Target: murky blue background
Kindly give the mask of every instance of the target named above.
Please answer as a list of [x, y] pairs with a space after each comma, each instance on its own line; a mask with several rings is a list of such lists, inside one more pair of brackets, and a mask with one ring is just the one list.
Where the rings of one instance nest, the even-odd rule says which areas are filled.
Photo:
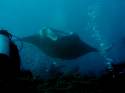
[[[22, 37], [38, 33], [40, 29], [44, 26], [47, 26], [66, 31], [66, 32], [71, 31], [78, 33], [83, 40], [84, 41], [94, 47], [99, 48], [98, 38], [97, 36], [99, 32], [99, 37], [101, 37], [101, 42], [99, 43], [104, 43], [107, 47], [112, 45], [112, 48], [105, 52], [109, 55], [107, 56], [112, 59], [114, 63], [117, 63], [125, 59], [125, 15], [124, 11], [125, 7], [125, 1], [123, 0], [0, 0], [0, 27], [3, 28], [7, 29], [15, 35], [21, 38]], [[105, 59], [99, 54], [101, 53], [90, 53], [77, 59], [68, 61], [66, 60], [59, 60], [51, 58], [45, 55], [37, 48], [33, 45], [25, 43], [24, 42], [23, 47], [24, 48], [20, 51], [21, 59], [21, 65], [22, 69], [24, 69], [31, 70], [34, 76], [34, 77], [48, 75], [49, 73], [48, 71], [53, 62], [57, 62], [56, 66], [59, 66], [60, 70], [65, 72], [66, 73], [72, 72], [78, 68], [80, 68], [80, 72], [83, 74], [92, 73], [100, 74], [105, 68], [105, 63], [106, 65]], [[91, 29], [95, 27], [97, 29]], [[18, 46], [20, 47], [20, 43]]]

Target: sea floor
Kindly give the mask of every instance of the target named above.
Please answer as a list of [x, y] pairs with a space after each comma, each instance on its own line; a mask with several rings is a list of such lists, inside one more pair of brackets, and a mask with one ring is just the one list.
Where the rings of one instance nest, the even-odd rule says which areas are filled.
[[31, 78], [27, 77], [24, 77], [17, 80], [10, 80], [0, 81], [0, 93], [110, 93], [116, 92], [114, 93], [125, 93], [125, 75], [123, 72], [122, 74], [118, 73], [108, 73], [110, 72], [106, 73], [100, 77], [90, 76], [86, 76], [82, 77], [78, 75], [74, 76], [72, 75], [66, 76], [59, 78], [61, 77], [54, 77], [50, 79], [46, 80], [35, 80]]

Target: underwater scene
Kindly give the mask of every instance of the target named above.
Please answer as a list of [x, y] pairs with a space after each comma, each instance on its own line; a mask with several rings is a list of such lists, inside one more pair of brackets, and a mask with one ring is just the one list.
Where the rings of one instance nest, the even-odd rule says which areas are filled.
[[0, 0], [0, 92], [7, 93], [8, 91], [20, 93], [26, 92], [33, 93], [102, 93], [113, 92], [124, 93], [125, 91], [124, 87], [125, 83], [125, 15], [124, 11], [125, 7], [125, 0]]

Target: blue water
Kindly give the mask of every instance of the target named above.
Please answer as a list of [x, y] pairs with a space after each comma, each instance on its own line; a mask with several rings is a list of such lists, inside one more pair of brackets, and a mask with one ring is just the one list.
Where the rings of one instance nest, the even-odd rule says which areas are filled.
[[[34, 77], [42, 77], [45, 75], [49, 76], [49, 70], [52, 64], [52, 63], [56, 62], [56, 66], [61, 68], [58, 70], [65, 72], [66, 74], [72, 72], [77, 68], [81, 69], [80, 70], [80, 73], [84, 74], [93, 73], [98, 74], [102, 73], [103, 70], [105, 70], [107, 60], [103, 57], [106, 55], [106, 57], [112, 59], [111, 63], [112, 62], [115, 63], [119, 63], [120, 61], [125, 60], [125, 54], [124, 56], [125, 48], [125, 40], [123, 43], [123, 38], [125, 38], [125, 23], [124, 19], [125, 13], [124, 14], [125, 5], [125, 1], [123, 0], [0, 0], [0, 27], [8, 30], [15, 35], [21, 38], [21, 37], [30, 35], [38, 33], [40, 29], [44, 26], [52, 27], [57, 29], [67, 31], [65, 32], [72, 31], [78, 33], [83, 40], [94, 47], [103, 50], [103, 48], [99, 46], [102, 43], [107, 47], [112, 45], [112, 48], [104, 53], [105, 54], [95, 53], [90, 53], [77, 59], [71, 60], [70, 61], [64, 60], [59, 60], [51, 58], [42, 53], [42, 52], [33, 45], [25, 43], [23, 44], [23, 48], [20, 52], [21, 60], [21, 68], [24, 69], [29, 70], [33, 73]], [[19, 41], [18, 43], [17, 42], [19, 48], [20, 46]], [[93, 30], [94, 26], [95, 27], [97, 28]]]

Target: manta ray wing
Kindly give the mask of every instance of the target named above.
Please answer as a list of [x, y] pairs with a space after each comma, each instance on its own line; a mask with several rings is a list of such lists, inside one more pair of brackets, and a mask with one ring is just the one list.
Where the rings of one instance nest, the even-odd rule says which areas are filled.
[[22, 38], [22, 41], [33, 44], [34, 45], [37, 47], [43, 52], [47, 55], [52, 57], [57, 58], [68, 60], [77, 58], [81, 56], [91, 52], [95, 52], [95, 51], [97, 52], [95, 48], [92, 47], [88, 44], [76, 37], [76, 34], [75, 36], [73, 35], [64, 37], [63, 39], [60, 39], [56, 41], [54, 41], [48, 38], [42, 37], [40, 35], [36, 34], [37, 35], [33, 35], [25, 37]]

